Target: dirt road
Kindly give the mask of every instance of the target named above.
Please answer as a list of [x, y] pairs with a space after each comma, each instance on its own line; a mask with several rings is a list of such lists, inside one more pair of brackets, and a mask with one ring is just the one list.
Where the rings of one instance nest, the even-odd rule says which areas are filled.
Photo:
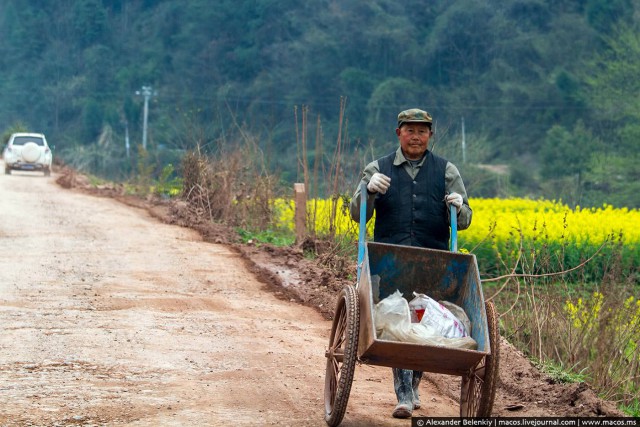
[[[15, 172], [0, 176], [0, 342], [0, 426], [240, 426], [245, 425], [324, 426], [324, 349], [328, 341], [335, 295], [345, 281], [302, 255], [301, 249], [214, 244], [230, 231], [186, 213], [183, 201], [157, 210], [156, 205], [134, 202], [145, 209], [131, 207], [107, 197], [99, 197], [61, 188], [55, 181], [85, 190], [72, 173], [46, 178], [39, 174]], [[622, 416], [613, 403], [600, 400], [587, 384], [559, 384], [540, 372], [519, 352], [503, 339], [501, 343], [499, 377], [493, 416]], [[410, 421], [390, 418], [395, 401], [389, 368], [358, 365], [343, 426], [410, 426]], [[421, 385], [423, 407], [414, 413], [419, 416], [457, 416], [460, 378], [427, 373]], [[100, 194], [113, 195], [108, 188]]]
[[[0, 177], [0, 350], [0, 426], [109, 425], [152, 426], [323, 425], [324, 351], [331, 324], [315, 310], [278, 297], [254, 277], [237, 253], [228, 247], [204, 242], [198, 234], [190, 229], [162, 224], [147, 213], [112, 200], [65, 190], [40, 174], [14, 172]], [[410, 425], [409, 421], [390, 418], [394, 402], [389, 368], [358, 366], [344, 425]], [[457, 402], [436, 395], [433, 385], [425, 382], [423, 394], [430, 396], [416, 414], [457, 415]]]

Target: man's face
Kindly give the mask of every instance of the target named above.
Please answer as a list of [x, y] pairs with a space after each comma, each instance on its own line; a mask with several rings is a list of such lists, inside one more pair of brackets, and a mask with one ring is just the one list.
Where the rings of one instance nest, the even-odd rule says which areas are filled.
[[402, 150], [406, 158], [410, 160], [417, 160], [421, 158], [427, 150], [429, 141], [431, 134], [431, 130], [428, 124], [424, 123], [404, 123], [401, 127], [396, 129], [396, 133], [398, 137]]

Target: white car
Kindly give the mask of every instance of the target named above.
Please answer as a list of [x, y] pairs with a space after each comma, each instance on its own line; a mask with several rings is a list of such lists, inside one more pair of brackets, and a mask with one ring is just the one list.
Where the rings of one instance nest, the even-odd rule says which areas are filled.
[[5, 167], [5, 174], [10, 174], [12, 170], [20, 170], [43, 171], [45, 176], [51, 175], [52, 153], [44, 135], [39, 133], [15, 133], [12, 134], [4, 151], [3, 156]]

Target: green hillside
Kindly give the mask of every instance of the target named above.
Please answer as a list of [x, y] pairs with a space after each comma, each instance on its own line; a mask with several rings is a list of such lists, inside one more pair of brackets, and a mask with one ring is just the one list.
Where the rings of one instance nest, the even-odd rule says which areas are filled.
[[[339, 138], [345, 160], [344, 191], [350, 191], [364, 162], [395, 148], [395, 117], [401, 109], [417, 106], [429, 110], [436, 120], [435, 150], [459, 165], [472, 197], [530, 196], [562, 199], [570, 204], [640, 207], [640, 149], [640, 37], [637, 0], [462, 0], [451, 1], [329, 0], [242, 0], [4, 0], [0, 5], [0, 131], [25, 128], [46, 133], [60, 157], [70, 164], [112, 178], [123, 179], [135, 172], [139, 146], [142, 142], [143, 86], [152, 88], [149, 104], [148, 150], [159, 171], [168, 161], [178, 165], [181, 154], [196, 147], [215, 155], [232, 148], [240, 138], [251, 139], [263, 153], [267, 167], [288, 183], [299, 179], [298, 151], [303, 135], [307, 140], [309, 159], [322, 158], [322, 170], [328, 170]], [[127, 131], [132, 151], [127, 159], [125, 148]], [[323, 156], [315, 156], [315, 147], [321, 145]], [[465, 151], [461, 145], [464, 120]]]

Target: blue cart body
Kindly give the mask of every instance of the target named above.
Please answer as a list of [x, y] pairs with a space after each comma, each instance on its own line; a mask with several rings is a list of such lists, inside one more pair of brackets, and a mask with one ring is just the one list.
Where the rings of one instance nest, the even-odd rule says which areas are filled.
[[[486, 313], [479, 272], [475, 255], [456, 252], [457, 239], [454, 209], [451, 216], [452, 230], [450, 251], [378, 243], [365, 241], [366, 231], [364, 221], [360, 223], [358, 274], [358, 284], [360, 323], [358, 347], [358, 357], [363, 363], [455, 375], [465, 375], [478, 364], [481, 359], [491, 353]], [[431, 345], [382, 340], [377, 337], [374, 322], [374, 304], [371, 275], [380, 276], [379, 297], [382, 299], [398, 290], [410, 301], [413, 292], [424, 293], [437, 301], [445, 300], [462, 307], [470, 319], [472, 327], [471, 336], [478, 344], [477, 350], [473, 350]], [[360, 217], [365, 218], [366, 202], [361, 205]]]
[[[358, 356], [363, 363], [455, 375], [464, 375], [478, 363], [482, 358], [490, 353], [490, 347], [485, 307], [476, 260], [474, 255], [422, 248], [367, 242], [364, 259], [358, 285], [360, 322]], [[377, 336], [374, 323], [374, 304], [371, 275], [378, 275], [380, 279], [380, 295], [381, 299], [398, 290], [410, 300], [413, 291], [425, 294], [438, 301], [445, 300], [462, 307], [467, 314], [472, 324], [471, 336], [478, 344], [477, 350], [472, 350], [430, 345], [381, 340]]]

